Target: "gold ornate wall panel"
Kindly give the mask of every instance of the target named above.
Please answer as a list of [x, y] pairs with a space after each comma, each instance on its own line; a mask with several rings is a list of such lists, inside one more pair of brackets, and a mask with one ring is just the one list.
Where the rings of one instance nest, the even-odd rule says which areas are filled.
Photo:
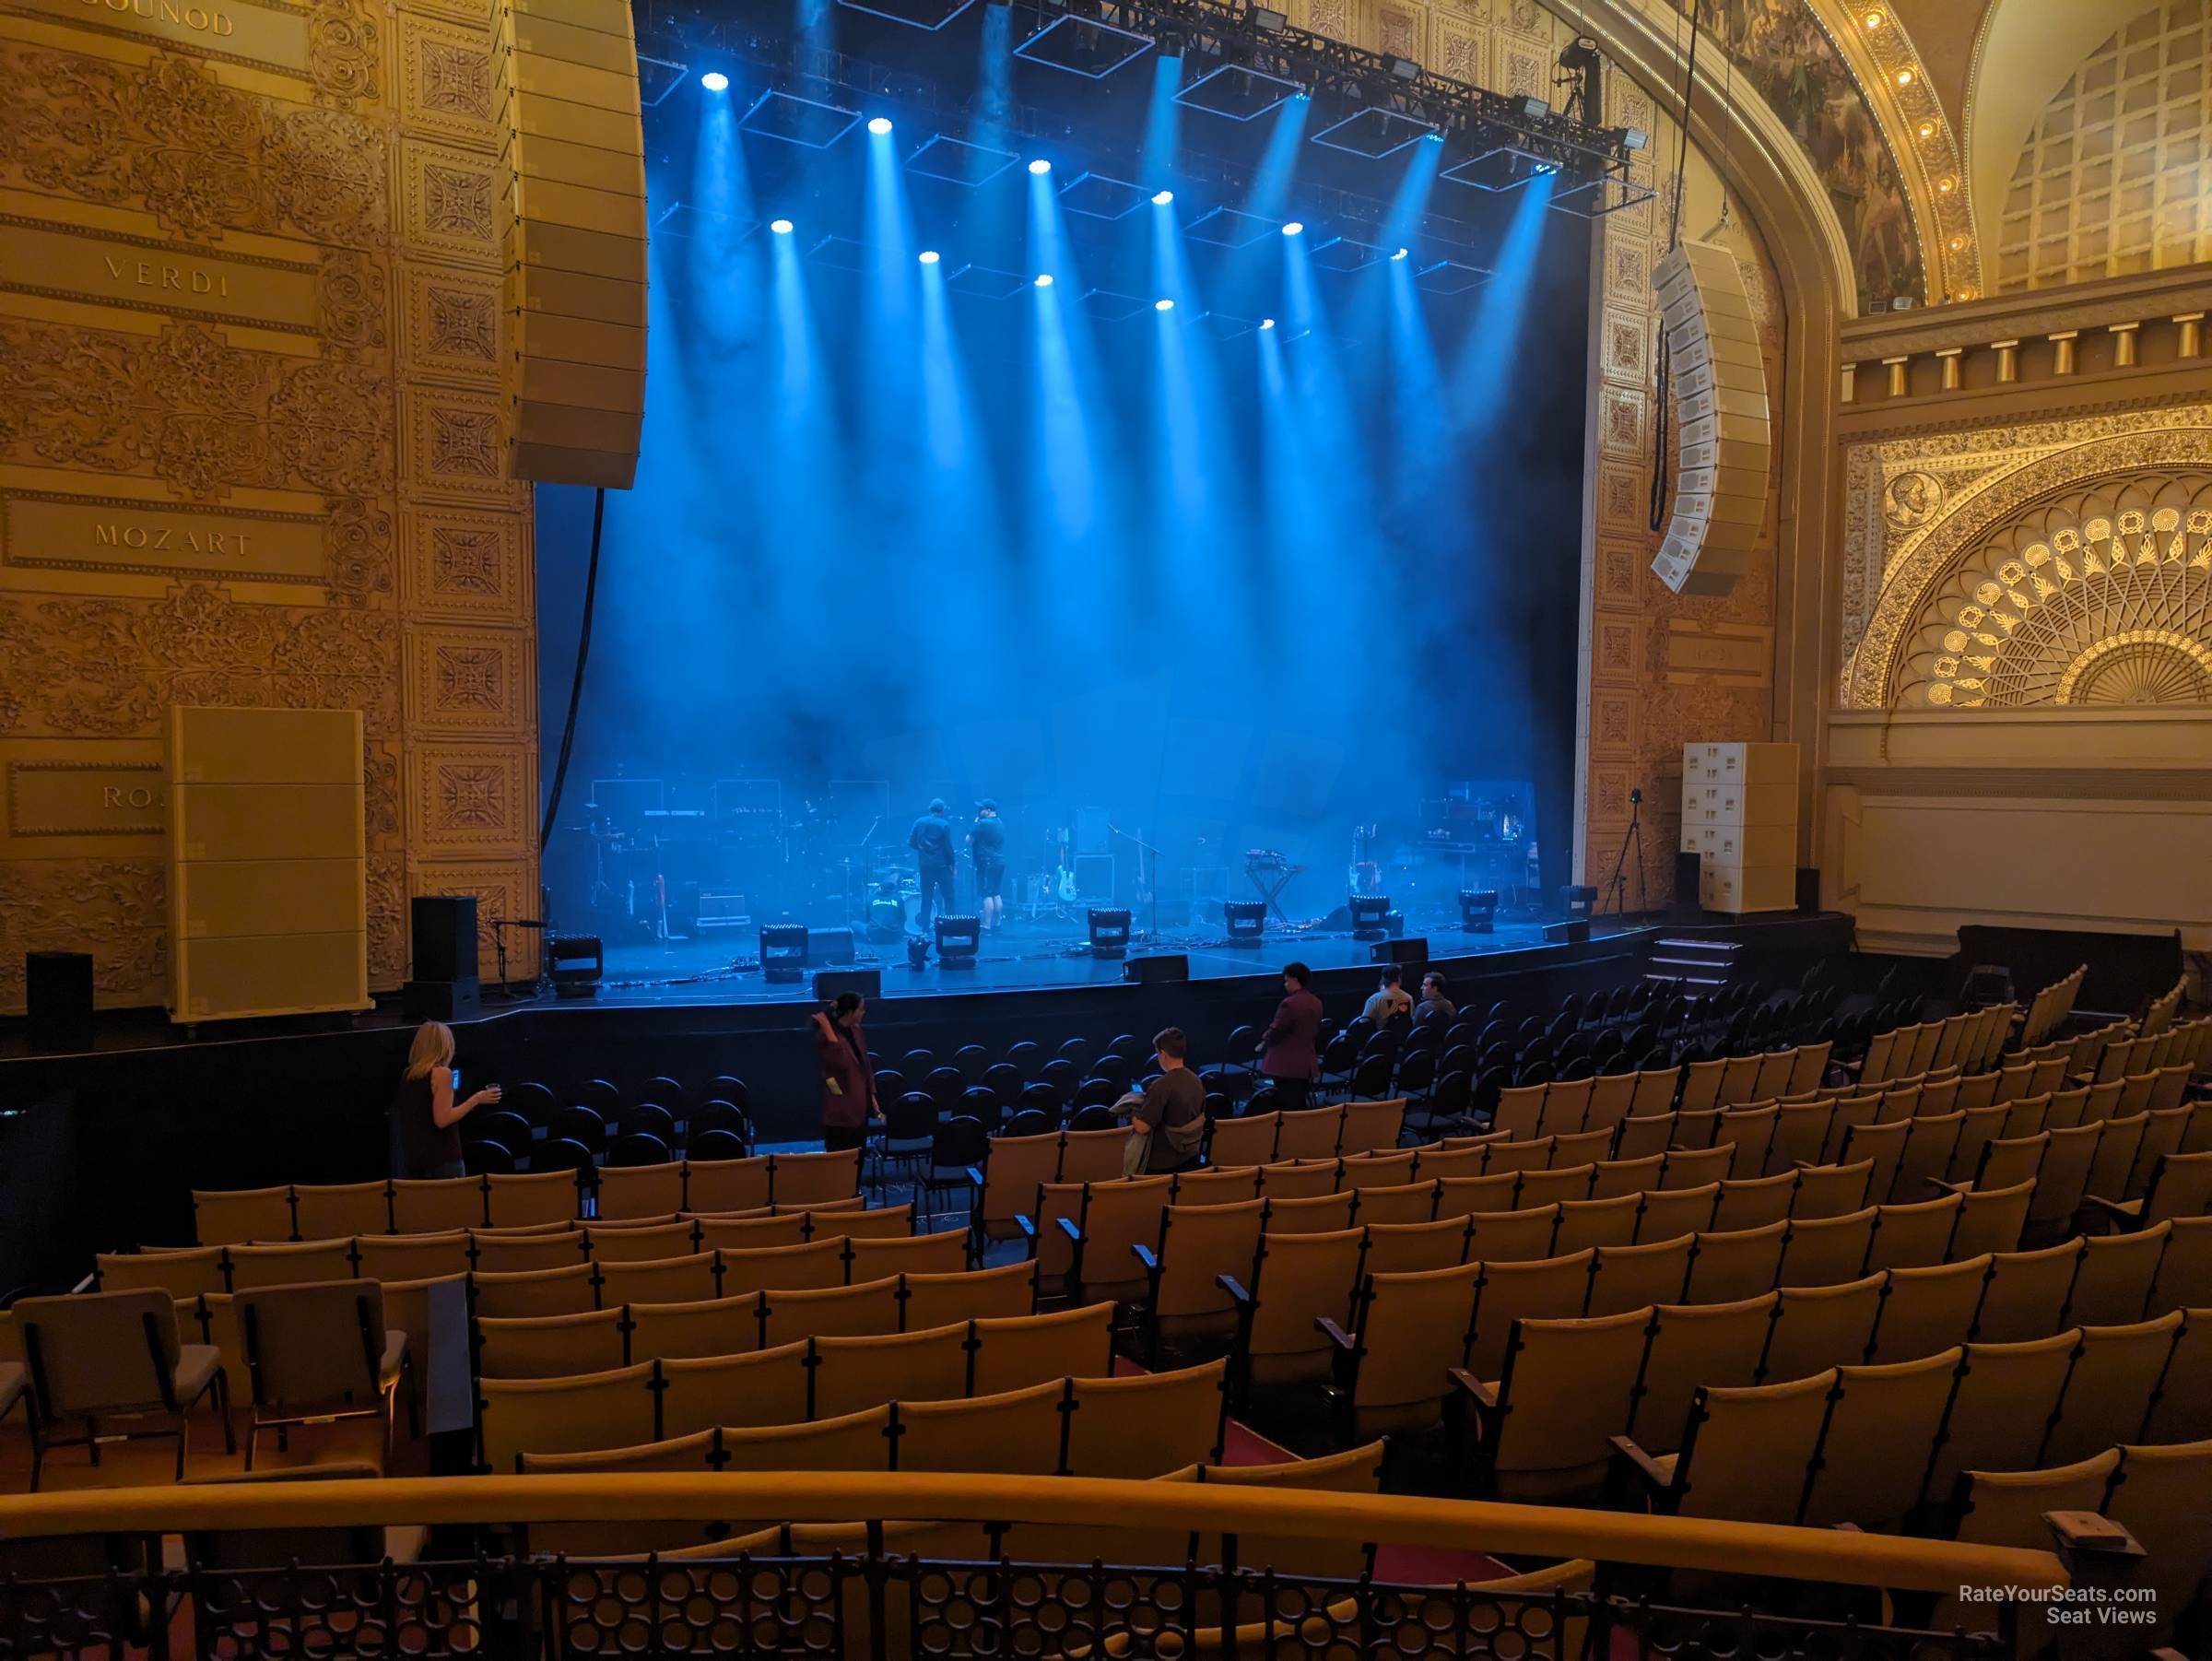
[[2146, 7], [2113, 7], [2114, 31], [2090, 53], [2047, 104], [2018, 153], [1998, 218], [1994, 288], [2006, 293], [2212, 259], [2212, 0], [2162, 0]]
[[[1846, 450], [1841, 576], [1842, 673], [1838, 700], [1847, 709], [1949, 704], [1957, 693], [1935, 694], [1937, 684], [1983, 678], [1971, 657], [2003, 655], [1972, 636], [1987, 633], [2001, 644], [2032, 618], [2039, 635], [2045, 600], [2059, 599], [2070, 618], [2095, 588], [2103, 623], [2076, 643], [2075, 655], [2094, 644], [2100, 632], [2188, 626], [2212, 527], [2194, 481], [2212, 469], [2212, 403], [2088, 414], [2063, 420], [1924, 433], [1851, 445]], [[2131, 573], [2147, 551], [2143, 593], [2121, 593], [2109, 579], [2112, 534], [2122, 536]], [[2017, 555], [2021, 572], [1984, 601], [1978, 591], [2009, 571]], [[2153, 574], [2176, 585], [2171, 593], [2148, 591]], [[1947, 642], [1954, 631], [1967, 636], [1954, 651]], [[1974, 607], [1971, 628], [1959, 612]]]
[[388, 990], [405, 979], [409, 892], [477, 890], [527, 908], [535, 888], [536, 722], [529, 496], [509, 475], [502, 364], [512, 351], [497, 212], [505, 189], [488, 0], [383, 6], [371, 0], [227, 0], [206, 8], [0, 2], [0, 1010], [21, 1008], [25, 948], [90, 948], [103, 1006], [158, 1005], [167, 978], [166, 804], [154, 766], [171, 704], [360, 710], [371, 987]]
[[[1639, 163], [1657, 197], [1599, 220], [1594, 259], [1593, 418], [1586, 464], [1594, 524], [1589, 573], [1589, 651], [1583, 717], [1583, 835], [1578, 879], [1599, 882], [1610, 874], [1630, 819], [1630, 790], [1642, 790], [1643, 894], [1654, 907], [1670, 898], [1680, 812], [1680, 757], [1687, 741], [1765, 741], [1774, 736], [1775, 540], [1771, 479], [1761, 488], [1771, 501], [1733, 591], [1718, 595], [1675, 595], [1651, 569], [1664, 536], [1651, 525], [1653, 391], [1661, 316], [1652, 274], [1666, 250], [1674, 186]], [[1779, 279], [1763, 242], [1703, 156], [1692, 148], [1681, 218], [1682, 235], [1716, 244], [1734, 256], [1744, 281], [1767, 385], [1778, 406], [1783, 395], [1784, 332]], [[1606, 120], [1654, 135], [1643, 157], [1674, 157], [1679, 129], [1640, 86], [1618, 74], [1606, 83]], [[1632, 872], [1626, 901], [1638, 901]], [[1680, 463], [1678, 430], [1672, 465]]]

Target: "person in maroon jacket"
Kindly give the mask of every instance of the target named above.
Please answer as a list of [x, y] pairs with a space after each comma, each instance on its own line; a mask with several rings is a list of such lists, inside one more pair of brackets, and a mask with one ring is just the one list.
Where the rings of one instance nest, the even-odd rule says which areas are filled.
[[865, 1002], [858, 993], [843, 992], [836, 999], [833, 1013], [818, 1011], [813, 1018], [818, 1060], [822, 1077], [820, 1117], [825, 1149], [833, 1150], [863, 1147], [870, 1123], [882, 1121], [876, 1097], [875, 1081], [861, 1025]]
[[1317, 1040], [1323, 1010], [1319, 997], [1309, 989], [1310, 972], [1305, 964], [1295, 961], [1287, 965], [1282, 975], [1286, 994], [1259, 1044], [1259, 1070], [1277, 1090], [1280, 1109], [1303, 1108], [1317, 1066]]

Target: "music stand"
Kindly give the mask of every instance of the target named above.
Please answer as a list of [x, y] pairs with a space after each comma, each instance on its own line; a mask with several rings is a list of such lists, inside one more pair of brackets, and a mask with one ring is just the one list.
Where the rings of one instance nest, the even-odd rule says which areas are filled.
[[[545, 931], [547, 925], [544, 919], [492, 917], [488, 919], [495, 930], [495, 963], [497, 981], [494, 995], [505, 1002], [520, 1001], [522, 995], [511, 991], [508, 974], [508, 949], [505, 931], [511, 927]], [[544, 943], [541, 937], [539, 955], [539, 972], [534, 981], [530, 996], [541, 995], [548, 977], [544, 961]]]

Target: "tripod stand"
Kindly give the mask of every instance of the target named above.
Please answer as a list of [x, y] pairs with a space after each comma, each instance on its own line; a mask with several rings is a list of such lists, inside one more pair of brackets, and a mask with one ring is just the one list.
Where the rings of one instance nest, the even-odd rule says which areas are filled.
[[1148, 937], [1155, 940], [1159, 937], [1158, 916], [1159, 895], [1157, 878], [1159, 849], [1144, 840], [1110, 824], [1109, 830], [1131, 842], [1141, 852], [1147, 863], [1148, 877], [1147, 885], [1149, 896], [1149, 918]]
[[1644, 861], [1641, 837], [1641, 791], [1639, 787], [1630, 791], [1631, 819], [1625, 831], [1613, 873], [1607, 886], [1612, 907], [1617, 914], [1625, 915], [1625, 865], [1630, 845], [1636, 849], [1639, 900], [1639, 916], [1649, 907], [1644, 871]]

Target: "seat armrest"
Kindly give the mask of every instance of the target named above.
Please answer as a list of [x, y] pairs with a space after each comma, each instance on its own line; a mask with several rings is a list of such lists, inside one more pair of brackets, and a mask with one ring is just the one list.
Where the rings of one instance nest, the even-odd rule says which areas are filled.
[[982, 1172], [977, 1166], [971, 1164], [965, 1167], [965, 1174], [970, 1184], [979, 1188], [984, 1184], [984, 1178]]
[[1448, 1377], [1455, 1389], [1473, 1400], [1477, 1408], [1487, 1412], [1496, 1412], [1499, 1404], [1496, 1387], [1491, 1384], [1478, 1379], [1464, 1369], [1455, 1368], [1448, 1370]]
[[1053, 1221], [1071, 1243], [1079, 1245], [1083, 1243], [1084, 1236], [1073, 1219], [1065, 1216], [1054, 1218]]
[[2085, 1195], [2079, 1210], [2098, 1212], [2120, 1227], [2116, 1231], [2130, 1232], [2140, 1228], [2142, 1219], [2142, 1201], [2115, 1201], [2103, 1196]]
[[1349, 1335], [1335, 1322], [1328, 1316], [1317, 1316], [1315, 1320], [1316, 1329], [1327, 1337], [1335, 1351], [1346, 1353], [1356, 1351], [1359, 1347], [1356, 1334]]
[[1026, 1215], [1018, 1213], [1013, 1216], [1013, 1220], [1018, 1230], [1033, 1246], [1037, 1237], [1037, 1231], [1035, 1220]]
[[1159, 1272], [1159, 1265], [1156, 1255], [1151, 1249], [1140, 1243], [1132, 1243], [1130, 1249], [1149, 1274], [1156, 1275]]
[[1253, 1302], [1252, 1294], [1244, 1288], [1237, 1278], [1226, 1273], [1217, 1275], [1217, 1284], [1241, 1307], [1249, 1307]]
[[1671, 1483], [1653, 1459], [1629, 1435], [1613, 1435], [1607, 1439], [1617, 1468], [1625, 1469], [1635, 1477], [1649, 1497], [1656, 1499], [1667, 1495], [1671, 1488]]

